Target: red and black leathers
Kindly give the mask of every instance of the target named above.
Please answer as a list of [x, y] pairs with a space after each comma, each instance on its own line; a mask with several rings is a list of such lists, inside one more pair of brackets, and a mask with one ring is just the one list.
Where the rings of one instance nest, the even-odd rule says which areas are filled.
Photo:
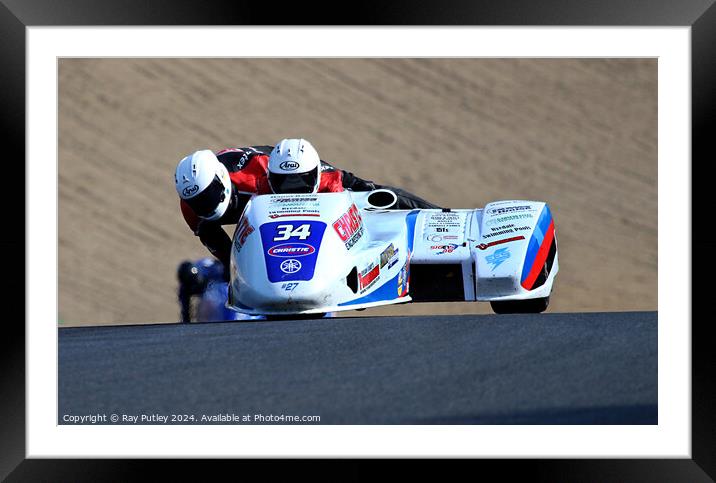
[[[199, 218], [185, 201], [181, 201], [181, 211], [188, 225], [212, 254], [223, 263], [227, 281], [231, 246], [231, 239], [221, 225], [237, 224], [248, 200], [255, 194], [268, 194], [272, 192], [268, 182], [267, 167], [272, 146], [252, 146], [250, 147], [226, 149], [216, 153], [217, 159], [226, 166], [233, 186], [229, 207], [223, 216], [217, 220], [209, 221]], [[349, 172], [336, 168], [321, 159], [321, 176], [318, 192], [340, 192], [346, 189], [354, 191], [369, 191], [381, 188], [387, 188], [395, 192], [398, 198], [395, 209], [435, 208], [439, 207], [402, 190], [388, 186], [383, 186], [361, 179]]]

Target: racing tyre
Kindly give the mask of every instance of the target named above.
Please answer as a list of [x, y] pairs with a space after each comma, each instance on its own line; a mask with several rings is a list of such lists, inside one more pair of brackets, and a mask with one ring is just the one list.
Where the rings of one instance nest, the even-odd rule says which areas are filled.
[[494, 301], [490, 302], [493, 311], [497, 314], [533, 313], [540, 313], [545, 311], [549, 304], [549, 295], [547, 297], [523, 300], [501, 301]]

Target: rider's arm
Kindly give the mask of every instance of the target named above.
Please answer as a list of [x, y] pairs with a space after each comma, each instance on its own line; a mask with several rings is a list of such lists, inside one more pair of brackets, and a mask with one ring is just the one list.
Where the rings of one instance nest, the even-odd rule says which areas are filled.
[[224, 265], [227, 274], [230, 261], [231, 245], [231, 238], [223, 229], [219, 223], [202, 220], [198, 218], [190, 207], [183, 201], [181, 201], [181, 210], [186, 222], [205, 247]]
[[354, 191], [371, 191], [379, 187], [372, 181], [364, 180], [354, 175], [353, 173], [342, 170], [342, 182], [344, 189], [348, 189]]
[[228, 267], [230, 266], [231, 238], [218, 223], [204, 222], [200, 222], [197, 232], [197, 235], [204, 246], [223, 264], [225, 273], [228, 273]]
[[[370, 191], [376, 189], [376, 185], [371, 181], [364, 180], [347, 171], [336, 168], [329, 163], [321, 159], [321, 177], [331, 177], [336, 178], [335, 183], [342, 187], [344, 190], [361, 191]], [[332, 190], [330, 191], [340, 191], [340, 187]]]
[[[347, 171], [341, 170], [342, 178], [342, 182], [343, 188], [353, 191], [371, 191], [377, 189], [387, 189], [393, 191], [397, 197], [396, 209], [436, 209], [440, 207], [402, 189], [386, 185], [380, 185], [368, 180], [364, 180]], [[324, 168], [323, 172], [327, 171], [325, 167], [326, 165], [328, 170], [338, 171], [325, 161], [321, 161]]]

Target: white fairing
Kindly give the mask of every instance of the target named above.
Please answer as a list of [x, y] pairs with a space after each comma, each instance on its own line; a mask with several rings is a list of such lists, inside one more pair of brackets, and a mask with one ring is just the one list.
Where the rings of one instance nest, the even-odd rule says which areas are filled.
[[[380, 210], [366, 202], [369, 194], [346, 191], [341, 193], [299, 194], [255, 196], [248, 204], [235, 232], [231, 257], [231, 288], [228, 306], [246, 314], [287, 314], [332, 312], [412, 301], [409, 284], [428, 284], [429, 265], [441, 265], [458, 271], [449, 281], [458, 294], [449, 300], [503, 300], [545, 297], [550, 294], [557, 269], [556, 242], [548, 264], [546, 260], [547, 247], [540, 249], [542, 242], [551, 240], [553, 228], [550, 211], [542, 202], [508, 201], [488, 204], [485, 209], [461, 210]], [[539, 280], [541, 271], [549, 272]], [[541, 263], [533, 272], [531, 266]]]
[[[553, 219], [548, 206], [543, 202], [520, 201], [502, 201], [488, 204], [480, 213], [476, 212], [475, 216], [476, 222], [479, 226], [479, 240], [473, 253], [475, 258], [477, 279], [476, 294], [477, 300], [513, 300], [544, 297], [549, 296], [558, 268], [556, 237]], [[551, 257], [551, 267], [548, 276], [540, 281], [540, 268], [550, 264]], [[549, 255], [552, 247], [553, 254]]]

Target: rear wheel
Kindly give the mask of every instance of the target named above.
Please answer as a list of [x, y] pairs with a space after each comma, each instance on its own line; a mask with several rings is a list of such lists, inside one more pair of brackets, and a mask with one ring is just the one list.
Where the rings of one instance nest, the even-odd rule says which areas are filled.
[[494, 301], [490, 302], [492, 308], [495, 313], [500, 314], [529, 313], [540, 313], [545, 311], [549, 304], [549, 296], [546, 297], [522, 300], [500, 301]]

